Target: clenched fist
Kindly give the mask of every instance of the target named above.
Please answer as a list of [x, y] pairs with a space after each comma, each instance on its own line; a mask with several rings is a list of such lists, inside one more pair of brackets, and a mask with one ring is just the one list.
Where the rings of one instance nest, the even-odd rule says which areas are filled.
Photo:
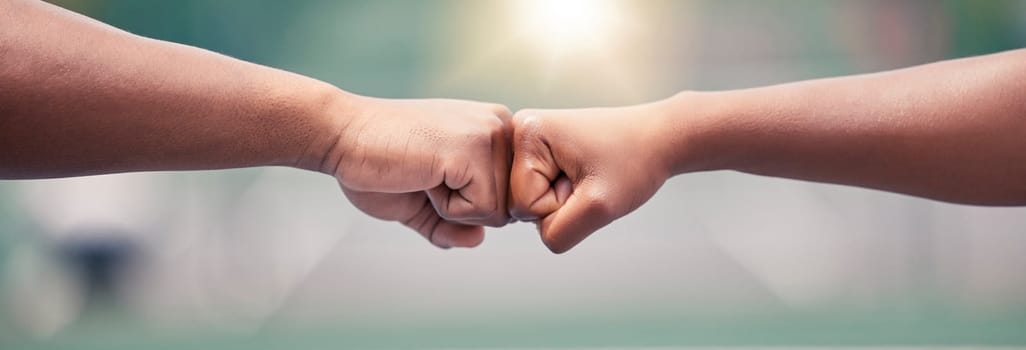
[[627, 107], [562, 110], [523, 110], [514, 115], [514, 159], [511, 171], [511, 215], [519, 220], [537, 222], [543, 243], [555, 253], [565, 252], [576, 245], [593, 232], [639, 207], [650, 198], [671, 174], [671, 162], [665, 158], [664, 150], [673, 145], [665, 137], [664, 108], [659, 103]]
[[510, 139], [511, 135], [510, 112], [505, 106], [460, 100], [397, 100], [357, 97], [343, 109], [349, 114], [341, 118], [336, 142], [325, 155], [321, 165], [322, 171], [334, 175], [348, 198], [365, 213], [384, 220], [397, 221], [412, 228], [439, 247], [472, 247], [481, 243], [484, 237], [483, 225], [500, 227], [510, 222], [507, 206], [508, 177], [511, 158]]

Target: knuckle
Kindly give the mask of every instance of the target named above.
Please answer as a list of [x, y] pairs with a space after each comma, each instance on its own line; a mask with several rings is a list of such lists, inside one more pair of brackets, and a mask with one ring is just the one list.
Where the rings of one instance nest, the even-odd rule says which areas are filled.
[[485, 128], [489, 134], [494, 134], [498, 132], [502, 132], [506, 126], [504, 122], [500, 119], [494, 116], [488, 116], [482, 123]]
[[495, 216], [497, 211], [495, 207], [494, 203], [476, 203], [465, 203], [444, 208], [438, 212], [439, 216], [450, 221], [462, 221], [488, 218]]
[[513, 138], [514, 143], [528, 143], [536, 139], [544, 128], [544, 118], [528, 111], [522, 111], [517, 114], [518, 117], [514, 119], [513, 126]]
[[510, 216], [518, 220], [527, 222], [534, 221], [538, 220], [541, 215], [535, 211], [531, 210], [530, 206], [520, 201], [515, 200], [509, 209]]
[[509, 117], [512, 115], [512, 111], [506, 106], [502, 104], [490, 104], [489, 109], [495, 114], [500, 117]]
[[456, 221], [461, 219], [463, 214], [461, 210], [455, 209], [442, 208], [437, 211], [438, 216], [447, 221]]
[[580, 199], [582, 202], [586, 212], [604, 218], [608, 218], [614, 216], [617, 210], [615, 203], [609, 198], [609, 193], [606, 191], [598, 189], [589, 189], [582, 192]]
[[500, 211], [495, 211], [491, 217], [491, 219], [486, 222], [485, 225], [491, 227], [502, 227], [510, 223], [510, 218], [507, 213]]
[[438, 216], [431, 215], [425, 210], [430, 210], [427, 206], [408, 218], [397, 220], [404, 225], [418, 232], [426, 238], [431, 239], [431, 234], [438, 223], [440, 219]]
[[493, 135], [497, 132], [501, 132], [501, 125], [497, 126], [489, 125], [491, 123], [486, 121], [484, 127], [478, 128], [470, 132], [466, 135], [466, 139], [470, 146], [477, 148], [487, 148], [491, 146], [493, 141]]
[[540, 110], [534, 109], [523, 109], [514, 114], [513, 119], [514, 125], [519, 128], [528, 126], [535, 125], [541, 122]]
[[542, 237], [543, 244], [554, 254], [562, 254], [568, 251], [572, 246], [571, 244], [557, 235], [551, 234], [543, 234]]

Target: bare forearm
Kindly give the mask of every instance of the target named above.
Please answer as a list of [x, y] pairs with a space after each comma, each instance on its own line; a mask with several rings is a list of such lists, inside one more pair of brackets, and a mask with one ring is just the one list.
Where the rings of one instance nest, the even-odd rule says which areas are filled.
[[47, 4], [34, 1], [0, 0], [0, 96], [0, 178], [31, 178], [83, 175], [128, 171], [208, 169], [268, 165], [295, 165], [314, 168], [320, 164], [303, 164], [308, 154], [326, 148], [338, 130], [331, 123], [339, 118], [322, 118], [326, 105], [344, 103], [345, 94], [331, 86], [309, 78], [245, 62], [192, 47], [139, 37]]
[[[679, 147], [690, 147], [689, 152], [678, 151], [676, 171], [728, 169], [764, 175], [867, 187], [962, 203], [997, 205], [1026, 204], [1026, 49], [993, 55], [944, 62], [885, 73], [820, 80], [738, 91], [681, 94], [670, 101], [678, 135], [692, 135], [694, 140]], [[694, 112], [692, 117], [678, 118], [686, 110]]]

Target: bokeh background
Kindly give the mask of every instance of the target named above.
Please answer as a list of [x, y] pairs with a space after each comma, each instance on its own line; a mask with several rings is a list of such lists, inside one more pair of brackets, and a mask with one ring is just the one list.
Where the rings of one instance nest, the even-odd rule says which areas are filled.
[[[440, 251], [398, 225], [369, 219], [347, 203], [330, 177], [283, 168], [261, 168], [224, 171], [132, 174], [43, 181], [0, 181], [0, 348], [187, 348], [598, 347], [707, 346], [1026, 345], [1026, 209], [958, 206], [874, 191], [720, 172], [687, 175], [672, 179], [645, 207], [602, 230], [567, 255], [548, 254], [531, 225], [521, 224], [489, 231], [485, 245], [473, 250]], [[599, 27], [546, 27], [521, 8], [527, 1], [60, 0], [54, 3], [138, 34], [202, 47], [235, 57], [316, 77], [357, 93], [387, 97], [450, 97], [502, 102], [514, 108], [621, 105], [659, 99], [685, 89], [711, 90], [750, 87], [803, 79], [886, 70], [938, 60], [1026, 47], [1026, 1], [826, 1], [810, 0], [570, 1], [562, 6], [601, 18]], [[600, 15], [588, 6], [605, 6]]]

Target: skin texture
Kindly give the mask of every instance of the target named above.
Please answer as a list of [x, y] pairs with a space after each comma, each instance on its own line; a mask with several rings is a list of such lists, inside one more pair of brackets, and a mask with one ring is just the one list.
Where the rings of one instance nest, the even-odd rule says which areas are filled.
[[397, 100], [365, 99], [356, 108], [358, 117], [346, 120], [333, 147], [325, 154], [321, 166], [322, 172], [335, 175], [349, 200], [367, 214], [384, 220], [399, 221], [417, 231], [439, 247], [472, 247], [481, 243], [484, 237], [482, 225], [500, 227], [508, 223], [507, 195], [509, 167], [512, 155], [509, 145], [511, 135], [510, 112], [505, 106], [457, 100]]
[[510, 112], [500, 105], [454, 100], [385, 100], [354, 95], [317, 80], [231, 58], [197, 48], [136, 36], [46, 3], [29, 0], [0, 0], [0, 115], [0, 179], [46, 178], [137, 171], [216, 169], [276, 165], [320, 171], [336, 177], [350, 200], [369, 215], [409, 225], [439, 247], [472, 247], [483, 241], [483, 225], [502, 226], [509, 222], [506, 194], [509, 162]]
[[353, 95], [323, 82], [187, 46], [139, 37], [36, 0], [0, 0], [0, 179], [45, 178], [136, 171], [212, 169], [277, 165], [324, 172], [337, 178], [346, 196], [367, 215], [408, 225], [439, 247], [472, 247], [484, 240], [483, 226], [503, 226], [515, 218], [538, 223], [543, 243], [556, 253], [567, 251], [598, 229], [643, 205], [670, 176], [697, 171], [725, 170], [879, 189], [951, 202], [984, 205], [1026, 205], [1026, 50], [938, 63], [896, 71], [723, 92], [685, 92], [664, 100], [638, 106], [569, 110], [525, 110], [512, 117], [503, 105], [455, 100], [390, 100]]
[[983, 205], [1026, 205], [1026, 49], [991, 55], [943, 62], [890, 72], [810, 81], [744, 90], [716, 92], [687, 92], [644, 106], [598, 109], [520, 111], [514, 118], [514, 160], [511, 173], [511, 212], [516, 219], [537, 221], [543, 242], [555, 253], [564, 253], [599, 228], [632, 211], [649, 199], [669, 176], [697, 171], [732, 170], [755, 174], [878, 189], [956, 203]]
[[668, 139], [660, 140], [659, 122], [638, 122], [663, 113], [658, 104], [614, 108], [567, 110], [521, 110], [514, 118], [514, 160], [511, 172], [511, 214], [519, 220], [537, 222], [542, 240], [549, 249], [558, 253], [564, 252], [596, 230], [636, 209], [650, 198], [670, 175], [668, 163], [658, 156], [663, 152], [652, 152], [668, 144]]

